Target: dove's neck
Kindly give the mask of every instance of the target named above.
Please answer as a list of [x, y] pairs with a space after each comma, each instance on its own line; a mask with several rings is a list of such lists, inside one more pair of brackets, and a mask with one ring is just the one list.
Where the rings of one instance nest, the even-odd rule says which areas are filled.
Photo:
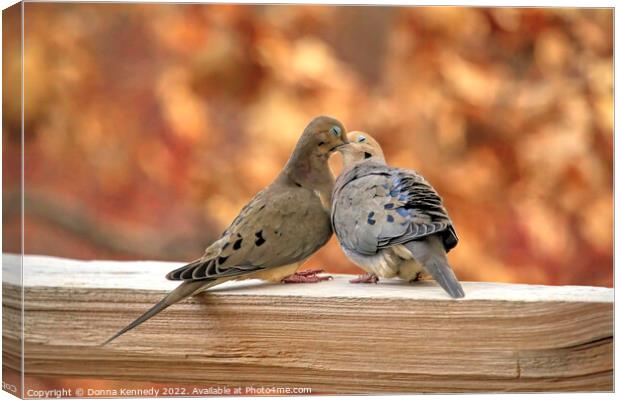
[[334, 178], [328, 164], [328, 155], [311, 153], [309, 154], [300, 154], [296, 151], [292, 155], [278, 179], [281, 182], [306, 188], [315, 191], [324, 203], [331, 204], [331, 193], [333, 189], [334, 182]]
[[343, 154], [343, 168], [341, 174], [342, 175], [350, 171], [356, 167], [361, 165], [370, 163], [382, 165], [388, 165], [383, 157], [376, 156], [366, 159], [360, 157], [358, 158], [349, 157], [349, 154]]

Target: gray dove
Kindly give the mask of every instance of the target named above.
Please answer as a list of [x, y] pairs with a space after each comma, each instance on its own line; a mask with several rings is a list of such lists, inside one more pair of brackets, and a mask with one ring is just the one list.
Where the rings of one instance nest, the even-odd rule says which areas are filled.
[[208, 246], [202, 257], [167, 274], [167, 279], [182, 282], [179, 286], [139, 318], [107, 340], [105, 344], [139, 325], [175, 303], [228, 280], [259, 279], [275, 282], [295, 283], [306, 282], [317, 282], [330, 278], [316, 276], [321, 270], [295, 272], [307, 259], [327, 242], [332, 234], [330, 217], [331, 199], [334, 179], [328, 164], [328, 157], [341, 146], [347, 143], [345, 128], [338, 120], [324, 115], [312, 120], [304, 130], [289, 160], [274, 181], [260, 192], [244, 207], [218, 240]]
[[343, 157], [344, 168], [334, 187], [331, 219], [334, 231], [346, 256], [367, 273], [351, 283], [376, 283], [380, 277], [399, 277], [407, 281], [416, 280], [420, 272], [427, 271], [451, 297], [460, 298], [465, 296], [463, 289], [447, 261], [446, 253], [457, 245], [458, 238], [441, 198], [430, 184], [416, 172], [388, 166], [380, 146], [370, 135], [362, 132], [350, 132], [349, 144], [338, 148]]

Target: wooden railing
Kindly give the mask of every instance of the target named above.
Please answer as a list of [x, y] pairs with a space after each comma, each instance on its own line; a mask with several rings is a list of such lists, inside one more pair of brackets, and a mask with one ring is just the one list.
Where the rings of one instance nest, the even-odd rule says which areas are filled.
[[[530, 391], [609, 391], [613, 389], [613, 288], [569, 286], [561, 287], [465, 282], [466, 299], [454, 301], [431, 281], [409, 284], [385, 279], [376, 285], [349, 285], [349, 276], [337, 276], [331, 281], [314, 284], [273, 285], [255, 281], [231, 282], [176, 305], [108, 345], [101, 343], [160, 299], [175, 283], [164, 280], [164, 274], [180, 263], [81, 261], [27, 255], [24, 259], [24, 364], [27, 377], [108, 379], [227, 386], [248, 386], [309, 387], [313, 393], [332, 393]], [[19, 370], [20, 353], [19, 345], [21, 296], [18, 255], [3, 255], [4, 368]]]

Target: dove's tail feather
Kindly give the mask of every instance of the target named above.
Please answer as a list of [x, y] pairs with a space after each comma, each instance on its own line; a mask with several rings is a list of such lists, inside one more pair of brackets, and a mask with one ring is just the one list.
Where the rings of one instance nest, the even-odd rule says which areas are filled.
[[462, 298], [466, 296], [461, 285], [447, 261], [445, 249], [439, 238], [433, 235], [423, 240], [406, 243], [405, 245], [414, 256], [425, 268], [445, 291], [453, 298]]
[[424, 265], [426, 269], [446, 292], [453, 298], [461, 298], [465, 297], [464, 291], [451, 268], [446, 262], [435, 258], [429, 261]]
[[197, 292], [205, 289], [218, 283], [217, 281], [206, 281], [189, 281], [181, 284], [159, 302], [126, 327], [122, 329], [102, 344], [102, 346], [107, 344], [120, 336], [136, 327], [164, 310], [168, 307], [184, 299], [189, 297]]

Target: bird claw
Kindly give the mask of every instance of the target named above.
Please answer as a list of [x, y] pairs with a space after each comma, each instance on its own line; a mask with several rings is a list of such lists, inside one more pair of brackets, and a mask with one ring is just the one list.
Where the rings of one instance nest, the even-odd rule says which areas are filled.
[[415, 277], [410, 280], [409, 279], [409, 283], [417, 282], [418, 281], [422, 280], [422, 273], [420, 272], [418, 272]]
[[361, 283], [372, 283], [376, 284], [379, 280], [378, 276], [374, 274], [371, 274], [368, 273], [358, 276], [358, 278], [350, 280], [349, 282], [352, 283], [356, 284]]
[[322, 269], [308, 269], [310, 270], [299, 271], [294, 274], [282, 279], [281, 283], [316, 283], [333, 279], [333, 276], [318, 276], [319, 272], [320, 273], [326, 272]]

